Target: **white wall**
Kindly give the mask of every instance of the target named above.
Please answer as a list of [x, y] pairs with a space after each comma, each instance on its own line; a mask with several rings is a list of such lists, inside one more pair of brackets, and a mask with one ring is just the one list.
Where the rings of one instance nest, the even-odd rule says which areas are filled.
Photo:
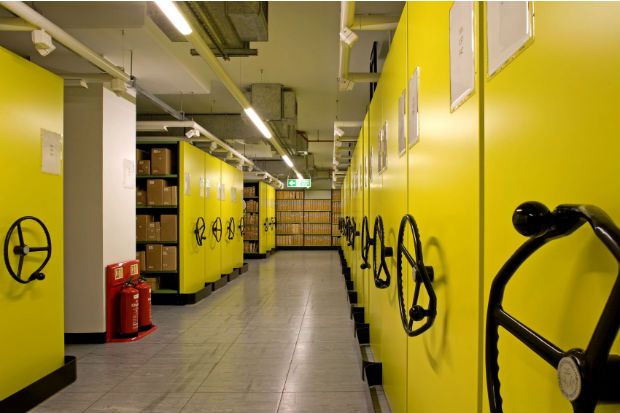
[[136, 105], [104, 88], [103, 93], [103, 230], [103, 265], [135, 259], [136, 255], [136, 214], [135, 165], [136, 143]]
[[[105, 332], [105, 265], [135, 258], [135, 104], [117, 96], [100, 84], [90, 84], [88, 89], [76, 88], [65, 88], [64, 184], [65, 286], [65, 333], [90, 333]], [[130, 162], [133, 170], [128, 177], [124, 178], [125, 160]]]

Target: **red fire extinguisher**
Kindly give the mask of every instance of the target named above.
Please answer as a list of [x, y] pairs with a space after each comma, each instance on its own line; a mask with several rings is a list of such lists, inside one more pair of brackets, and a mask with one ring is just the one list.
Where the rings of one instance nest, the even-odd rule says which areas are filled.
[[138, 321], [139, 299], [139, 291], [133, 287], [131, 276], [123, 285], [120, 295], [120, 330], [121, 336], [135, 336], [138, 332]]
[[139, 331], [144, 331], [150, 329], [152, 325], [151, 312], [151, 286], [145, 282], [147, 281], [141, 276], [135, 286], [139, 293], [139, 307], [138, 305], [139, 313], [139, 328], [138, 326]]

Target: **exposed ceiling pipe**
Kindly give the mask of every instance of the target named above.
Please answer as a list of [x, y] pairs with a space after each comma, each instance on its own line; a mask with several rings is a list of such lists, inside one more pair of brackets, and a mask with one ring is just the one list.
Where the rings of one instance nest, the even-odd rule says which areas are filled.
[[[252, 109], [250, 102], [228, 74], [220, 63], [203, 37], [205, 36], [204, 29], [197, 21], [193, 15], [190, 8], [183, 2], [178, 2], [177, 5], [191, 27], [192, 32], [185, 36], [201, 57], [209, 66], [213, 72], [244, 110]], [[275, 138], [275, 134], [272, 130], [270, 131], [274, 138], [268, 140], [282, 157], [289, 156], [287, 152]], [[300, 175], [299, 171], [293, 163], [292, 169], [296, 174]], [[266, 127], [270, 127], [265, 123]]]
[[2, 17], [0, 20], [0, 31], [32, 31], [38, 28], [18, 17]]
[[144, 89], [134, 82], [134, 86], [137, 92], [139, 93], [164, 110], [165, 112], [169, 114], [173, 117], [178, 120], [185, 120], [185, 114], [182, 112], [176, 110], [163, 101], [159, 98]]
[[129, 82], [131, 79], [130, 75], [125, 72], [106, 59], [89, 48], [46, 18], [22, 2], [6, 1], [1, 1], [0, 5], [23, 19], [27, 22], [46, 31], [50, 35], [57, 41], [66, 47], [87, 60], [102, 70], [108, 73], [112, 76], [125, 82]]
[[389, 16], [367, 15], [365, 16], [359, 15], [354, 17], [354, 20], [351, 26], [350, 25], [351, 30], [360, 31], [387, 31], [396, 30], [398, 24], [399, 18], [394, 16]]
[[189, 120], [181, 120], [177, 121], [137, 121], [136, 126], [137, 130], [167, 130], [167, 128], [186, 128], [198, 130], [203, 137], [193, 137], [189, 140], [192, 142], [214, 142], [219, 146], [238, 158], [244, 161], [244, 163], [251, 166], [255, 166], [254, 162], [230, 146], [207, 130], [195, 121]]

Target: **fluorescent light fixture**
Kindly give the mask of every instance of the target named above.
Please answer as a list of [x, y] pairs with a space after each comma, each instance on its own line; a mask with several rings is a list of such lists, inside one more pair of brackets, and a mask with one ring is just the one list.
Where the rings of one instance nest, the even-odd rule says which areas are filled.
[[176, 7], [172, 1], [166, 0], [155, 0], [155, 2], [161, 10], [180, 33], [184, 35], [188, 35], [192, 33], [192, 29], [190, 27], [188, 23]]
[[341, 129], [337, 127], [335, 127], [334, 131], [334, 135], [340, 137], [344, 136], [345, 132]]
[[250, 119], [263, 135], [265, 138], [270, 139], [273, 137], [270, 131], [262, 120], [258, 115], [252, 107], [244, 109], [246, 114]]
[[283, 155], [282, 158], [287, 165], [292, 168], [293, 168], [293, 163], [289, 157], [287, 156], [289, 155]]

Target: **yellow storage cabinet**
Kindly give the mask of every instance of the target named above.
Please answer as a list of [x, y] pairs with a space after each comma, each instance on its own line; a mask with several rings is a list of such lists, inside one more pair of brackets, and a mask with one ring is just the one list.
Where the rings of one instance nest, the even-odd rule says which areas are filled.
[[363, 215], [362, 200], [363, 196], [362, 179], [362, 153], [363, 149], [360, 143], [363, 132], [363, 127], [358, 137], [358, 141], [353, 153], [351, 165], [352, 177], [351, 208], [351, 219], [355, 224], [355, 233], [351, 237], [354, 241], [351, 246], [351, 261], [349, 265], [351, 269], [351, 278], [354, 288], [357, 292], [357, 298], [360, 304], [362, 292], [360, 288], [362, 284], [360, 276], [362, 271], [360, 267], [361, 259], [361, 234]]
[[221, 161], [211, 155], [204, 153], [205, 162], [204, 201], [204, 218], [206, 225], [204, 248], [205, 252], [204, 257], [205, 261], [204, 272], [204, 284], [213, 283], [220, 280], [222, 272], [221, 269], [221, 244], [222, 240], [218, 241], [219, 232], [213, 233], [213, 224], [217, 225], [224, 224], [221, 220], [221, 208], [220, 197], [217, 191], [218, 189], [221, 177]]
[[258, 190], [259, 196], [259, 216], [258, 225], [259, 247], [259, 254], [266, 254], [270, 250], [269, 231], [269, 209], [267, 205], [268, 191], [269, 186], [263, 182], [259, 182]]
[[[534, 39], [516, 58], [491, 78], [484, 77], [484, 281], [485, 301], [493, 278], [504, 263], [526, 239], [514, 230], [511, 218], [516, 207], [524, 201], [540, 201], [551, 209], [564, 203], [596, 205], [608, 213], [616, 224], [620, 224], [620, 118], [617, 111], [620, 106], [620, 5], [616, 3], [556, 3], [536, 2], [535, 6]], [[570, 236], [551, 242], [528, 259], [506, 287], [503, 306], [508, 313], [565, 351], [586, 346], [617, 276], [617, 265], [587, 224]], [[556, 412], [571, 410], [571, 406], [558, 389], [557, 371], [500, 327], [499, 350], [499, 376], [505, 412], [539, 411]], [[486, 405], [486, 387], [483, 392]]]
[[[63, 278], [63, 187], [62, 164], [56, 173], [43, 173], [42, 168], [43, 149], [51, 155], [62, 146], [51, 149], [47, 140], [43, 140], [43, 130], [63, 135], [63, 79], [5, 50], [0, 47], [0, 82], [2, 93], [0, 100], [0, 141], [3, 149], [0, 153], [0, 168], [4, 177], [0, 185], [5, 201], [0, 209], [0, 233], [4, 239], [13, 223], [23, 216], [32, 216], [42, 221], [49, 231], [52, 249], [50, 260], [43, 269], [44, 279], [22, 284], [13, 279], [4, 263], [0, 267], [0, 306], [3, 315], [0, 319], [0, 329], [4, 338], [0, 341], [0, 402], [64, 366]], [[43, 247], [48, 244], [43, 230], [34, 220], [25, 220], [20, 224], [24, 243], [30, 247]], [[27, 280], [45, 260], [46, 251], [34, 252], [25, 255], [21, 278]], [[19, 256], [13, 253], [15, 246], [19, 245], [18, 229], [14, 228], [8, 244], [9, 261], [16, 275], [19, 267]]]
[[[432, 284], [437, 300], [437, 315], [431, 328], [419, 336], [408, 338], [408, 395], [407, 412], [442, 412], [479, 411], [482, 386], [481, 365], [481, 325], [480, 228], [480, 206], [479, 109], [481, 101], [476, 74], [473, 95], [451, 113], [450, 68], [450, 11], [454, 3], [436, 3], [410, 2], [407, 7], [408, 21], [408, 80], [419, 70], [419, 141], [408, 149], [409, 213], [415, 218], [420, 233], [424, 264], [433, 267], [435, 280]], [[410, 265], [404, 264], [403, 277], [408, 286], [407, 311], [412, 304], [415, 288]], [[460, 3], [464, 10], [478, 22], [477, 4]], [[422, 286], [418, 303], [428, 309], [428, 295]], [[408, 237], [407, 247], [413, 256], [415, 250], [408, 226], [405, 233]], [[478, 33], [474, 26], [475, 51], [478, 52]], [[414, 323], [413, 328], [420, 328], [426, 320]], [[415, 89], [408, 89], [409, 94], [416, 93]], [[402, 325], [399, 333], [404, 334]], [[409, 136], [410, 143], [415, 136]]]
[[[374, 157], [382, 157], [376, 163], [377, 178], [381, 178], [381, 187], [377, 192], [377, 205], [371, 219], [373, 227], [376, 215], [382, 216], [384, 228], [384, 245], [395, 250], [400, 220], [407, 211], [407, 158], [404, 151], [399, 151], [399, 121], [403, 121], [404, 114], [399, 114], [399, 101], [403, 95], [406, 99], [407, 75], [407, 6], [405, 6], [398, 26], [395, 32], [379, 83], [377, 95], [372, 98], [382, 102], [375, 115], [371, 112], [371, 118], [374, 117], [374, 129], [379, 141]], [[372, 312], [377, 311], [380, 316], [371, 321], [371, 328], [375, 328], [375, 332], [371, 331], [371, 339], [380, 341], [379, 360], [382, 364], [383, 387], [392, 409], [399, 412], [407, 410], [407, 338], [402, 329], [397, 295], [396, 278], [396, 261], [394, 256], [385, 258], [385, 263], [391, 277], [389, 287], [382, 289], [374, 288], [377, 305], [372, 307]], [[378, 265], [379, 267], [380, 248], [380, 240], [376, 239]], [[379, 277], [385, 281], [388, 277], [383, 271]]]
[[179, 294], [193, 294], [203, 289], [205, 285], [205, 267], [206, 241], [200, 238], [207, 235], [210, 229], [204, 216], [204, 200], [201, 187], [205, 179], [205, 155], [203, 151], [186, 142], [180, 142], [179, 147], [179, 183], [179, 240]]
[[267, 246], [267, 251], [275, 249], [276, 245], [276, 226], [275, 222], [276, 218], [275, 207], [275, 188], [267, 184], [266, 198], [267, 204], [266, 214], [268, 219]]
[[[367, 113], [364, 119], [364, 125], [361, 131], [360, 136], [356, 145], [361, 146], [362, 166], [362, 184], [363, 188], [362, 201], [362, 209], [361, 214], [362, 218], [367, 217], [369, 228], [369, 235], [372, 237], [374, 218], [370, 214], [370, 209], [369, 164], [369, 115]], [[361, 280], [361, 285], [357, 287], [360, 294], [358, 305], [364, 306], [365, 321], [369, 315], [370, 307], [370, 294], [371, 288], [374, 288], [374, 278], [372, 268], [372, 247], [368, 252], [368, 263], [370, 267], [366, 269], [359, 268], [359, 274], [358, 279]], [[361, 248], [363, 248], [362, 240], [360, 236], [360, 266], [363, 262], [361, 256]], [[360, 234], [362, 230], [362, 227], [360, 222]]]
[[239, 238], [238, 229], [237, 227], [238, 223], [240, 200], [236, 198], [235, 178], [236, 172], [241, 172], [234, 167], [221, 161], [221, 184], [220, 189], [221, 209], [222, 235], [220, 244], [221, 248], [221, 269], [222, 275], [227, 275], [234, 271], [239, 243], [235, 238]]
[[240, 269], [243, 267], [243, 235], [241, 234], [240, 227], [241, 221], [243, 217], [243, 171], [233, 167], [232, 175], [233, 179], [232, 210], [233, 216], [235, 223], [235, 233], [232, 245], [232, 260], [233, 268]]

